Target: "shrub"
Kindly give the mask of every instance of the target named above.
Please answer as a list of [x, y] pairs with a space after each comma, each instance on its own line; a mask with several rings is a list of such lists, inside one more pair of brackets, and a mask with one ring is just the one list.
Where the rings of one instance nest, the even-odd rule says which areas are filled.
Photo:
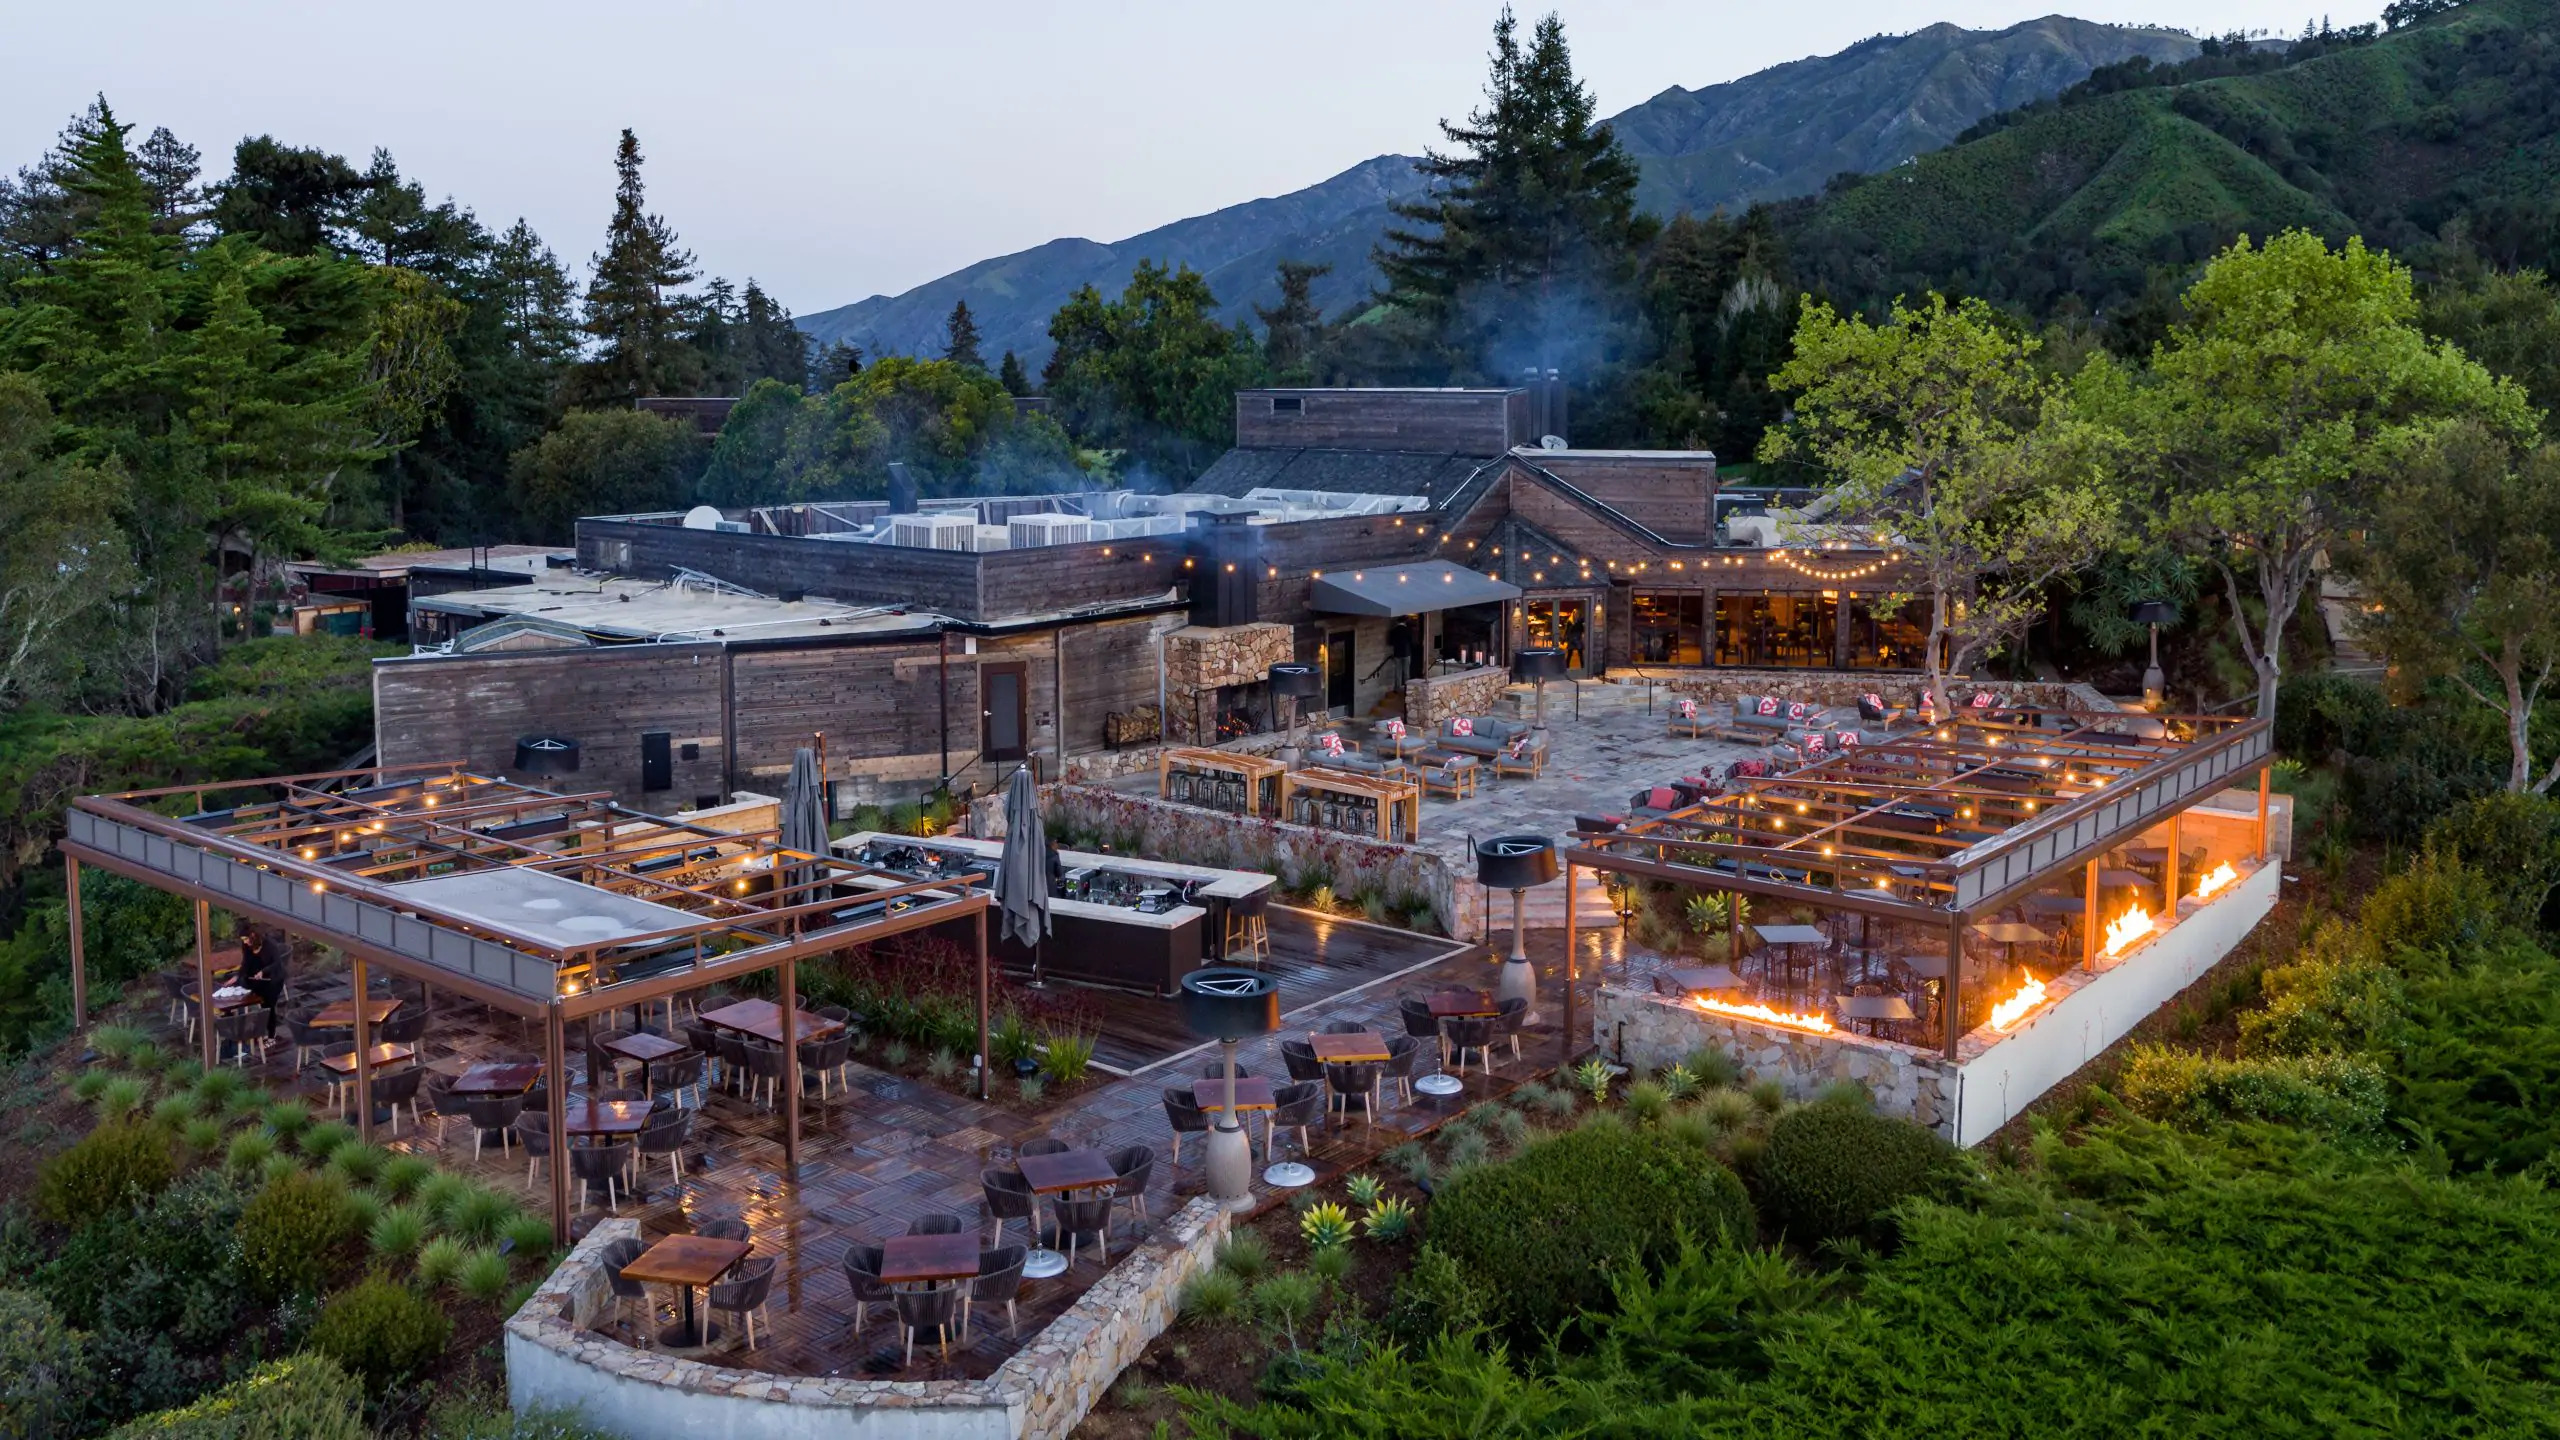
[[369, 1278], [328, 1300], [308, 1338], [309, 1348], [340, 1363], [378, 1395], [403, 1378], [422, 1374], [441, 1357], [451, 1335], [451, 1324], [440, 1308], [403, 1285], [382, 1278]]
[[1372, 1175], [1363, 1173], [1346, 1177], [1344, 1184], [1346, 1194], [1352, 1202], [1364, 1207], [1373, 1207], [1384, 1194], [1384, 1183]]
[[2511, 943], [2451, 962], [2429, 962], [2413, 968], [2405, 979], [2408, 1023], [2390, 1075], [2393, 1114], [2440, 1146], [2457, 1169], [2515, 1171], [2546, 1162], [2560, 1147], [2560, 1111], [2550, 1101], [2560, 1093], [2560, 961], [2531, 945]]
[[367, 1440], [371, 1433], [364, 1421], [362, 1387], [336, 1363], [320, 1355], [301, 1354], [267, 1366], [184, 1407], [142, 1417], [114, 1431], [108, 1440]]
[[273, 1300], [317, 1291], [336, 1269], [338, 1243], [345, 1237], [349, 1218], [341, 1187], [319, 1177], [298, 1171], [269, 1180], [243, 1209], [238, 1228], [241, 1263], [249, 1283], [262, 1297]]
[[1217, 1268], [1243, 1281], [1252, 1281], [1261, 1277], [1269, 1269], [1269, 1248], [1261, 1235], [1254, 1231], [1238, 1230], [1217, 1246], [1214, 1262]]
[[427, 1242], [417, 1252], [416, 1273], [422, 1283], [432, 1286], [452, 1284], [459, 1274], [468, 1254], [462, 1243], [451, 1236], [440, 1236]]
[[248, 1173], [257, 1171], [268, 1159], [276, 1154], [276, 1141], [270, 1133], [261, 1129], [243, 1131], [232, 1137], [226, 1152], [226, 1166], [235, 1172]]
[[425, 1241], [428, 1229], [427, 1216], [415, 1206], [402, 1205], [386, 1209], [374, 1220], [367, 1240], [375, 1254], [392, 1259], [404, 1258], [416, 1252]]
[[40, 1438], [74, 1432], [73, 1420], [90, 1385], [86, 1336], [65, 1324], [42, 1295], [25, 1290], [0, 1289], [0, 1436]]
[[512, 1275], [507, 1257], [494, 1248], [481, 1248], [472, 1251], [465, 1259], [455, 1281], [456, 1287], [464, 1294], [476, 1300], [496, 1302], [512, 1287]]
[[1046, 1069], [1060, 1086], [1070, 1086], [1082, 1080], [1089, 1072], [1095, 1049], [1095, 1037], [1089, 1033], [1052, 1032], [1046, 1042]]
[[2400, 975], [2353, 941], [2358, 937], [2342, 922], [2332, 919], [2322, 925], [2303, 959], [2267, 970], [2262, 978], [2265, 1006], [2239, 1015], [2240, 1047], [2245, 1054], [2278, 1056], [2354, 1052], [2391, 1045], [2403, 1029], [2403, 988]]
[[2423, 853], [2404, 870], [2383, 880], [2365, 899], [2358, 923], [2367, 941], [2386, 954], [2406, 949], [2439, 954], [2484, 943], [2492, 937], [2502, 907], [2500, 894], [2485, 876], [2456, 860]]
[[328, 1155], [327, 1168], [352, 1186], [370, 1184], [381, 1172], [390, 1157], [389, 1152], [379, 1145], [358, 1141], [339, 1145]]
[[126, 1209], [163, 1191], [177, 1171], [166, 1135], [147, 1125], [121, 1122], [102, 1125], [44, 1164], [38, 1175], [37, 1211], [57, 1223], [77, 1224], [104, 1213]]
[[2136, 1047], [2119, 1081], [2119, 1097], [2138, 1114], [2191, 1129], [2231, 1120], [2271, 1121], [2296, 1126], [2342, 1143], [2369, 1145], [2380, 1142], [2386, 1121], [2389, 1091], [2386, 1077], [2368, 1061], [2336, 1055], [2271, 1056], [2228, 1059], [2154, 1046]]
[[197, 1103], [192, 1094], [180, 1093], [164, 1096], [152, 1106], [150, 1114], [152, 1121], [172, 1131], [199, 1117]]
[[476, 1187], [465, 1177], [451, 1172], [439, 1171], [420, 1182], [412, 1197], [437, 1223], [445, 1223], [455, 1202]]
[[276, 1102], [266, 1107], [263, 1113], [266, 1124], [280, 1136], [291, 1138], [312, 1124], [313, 1118], [310, 1108], [302, 1101], [289, 1099]]
[[1338, 1288], [1356, 1267], [1354, 1256], [1348, 1244], [1332, 1244], [1311, 1250], [1307, 1263], [1308, 1272], [1318, 1280]]
[[2560, 879], [2560, 801], [2544, 795], [2500, 793], [2467, 801], [2438, 818], [2424, 833], [2426, 851], [2457, 861], [2486, 878], [2500, 895], [2502, 919], [2521, 928], [2535, 927]]
[[1491, 1312], [1486, 1292], [1470, 1278], [1464, 1267], [1447, 1252], [1434, 1245], [1425, 1245], [1416, 1253], [1413, 1264], [1398, 1281], [1381, 1321], [1388, 1336], [1417, 1351], [1444, 1333], [1461, 1332], [1487, 1322]]
[[185, 1122], [179, 1129], [180, 1142], [198, 1155], [210, 1155], [224, 1144], [224, 1131], [220, 1121], [209, 1118], [197, 1118]]
[[1347, 1244], [1356, 1232], [1351, 1215], [1340, 1203], [1322, 1202], [1310, 1206], [1300, 1216], [1300, 1232], [1311, 1250], [1336, 1248]]
[[393, 1156], [384, 1164], [375, 1182], [377, 1188], [394, 1201], [405, 1201], [413, 1198], [429, 1177], [437, 1173], [433, 1163], [421, 1156], [402, 1154]]
[[149, 1094], [148, 1082], [137, 1076], [115, 1075], [107, 1078], [97, 1089], [92, 1102], [102, 1119], [114, 1120], [127, 1115], [141, 1107]]
[[468, 1244], [489, 1244], [495, 1241], [503, 1228], [521, 1213], [512, 1200], [486, 1187], [473, 1185], [455, 1197], [445, 1210], [443, 1217], [445, 1229]]
[[501, 1244], [511, 1253], [518, 1256], [539, 1257], [547, 1255], [554, 1242], [552, 1223], [546, 1216], [530, 1213], [520, 1213], [500, 1228]]
[[1232, 1272], [1214, 1268], [1194, 1275], [1181, 1289], [1177, 1310], [1186, 1319], [1209, 1320], [1224, 1319], [1234, 1314], [1244, 1299], [1244, 1282]]
[[339, 1147], [358, 1141], [358, 1132], [354, 1127], [339, 1121], [330, 1120], [311, 1124], [299, 1134], [297, 1144], [302, 1153], [316, 1163], [326, 1163]]
[[1369, 1238], [1384, 1243], [1400, 1242], [1410, 1236], [1415, 1214], [1410, 1202], [1398, 1197], [1382, 1197], [1370, 1209], [1363, 1222]]
[[1297, 1349], [1296, 1329], [1311, 1313], [1322, 1296], [1315, 1278], [1302, 1272], [1282, 1272], [1269, 1276], [1254, 1285], [1250, 1291], [1252, 1308], [1259, 1319], [1281, 1331], [1293, 1352]]
[[1956, 1171], [1955, 1151], [1945, 1140], [1916, 1124], [1876, 1114], [1866, 1107], [1835, 1099], [1796, 1108], [1781, 1116], [1771, 1128], [1759, 1167], [1760, 1191], [1772, 1220], [1798, 1243], [1810, 1246], [1830, 1239], [1887, 1239], [1886, 1213], [1907, 1198], [1940, 1190]]
[[1459, 1263], [1503, 1309], [1517, 1332], [1533, 1336], [1609, 1299], [1608, 1267], [1631, 1256], [1650, 1264], [1673, 1252], [1682, 1232], [1704, 1243], [1746, 1238], [1755, 1231], [1751, 1207], [1740, 1181], [1711, 1158], [1656, 1133], [1598, 1122], [1530, 1145], [1513, 1160], [1471, 1168], [1450, 1178], [1434, 1202], [1430, 1218], [1433, 1244]]

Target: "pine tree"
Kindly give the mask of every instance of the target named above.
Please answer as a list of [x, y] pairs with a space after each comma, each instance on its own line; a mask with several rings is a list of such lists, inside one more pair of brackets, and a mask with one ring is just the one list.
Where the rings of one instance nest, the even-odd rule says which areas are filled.
[[341, 157], [315, 149], [283, 145], [270, 135], [243, 139], [235, 149], [232, 176], [220, 186], [211, 217], [220, 233], [246, 235], [273, 253], [292, 256], [338, 253], [347, 247], [346, 229], [357, 205], [371, 189], [371, 182]]
[[1322, 316], [1311, 295], [1312, 282], [1331, 272], [1331, 265], [1282, 259], [1276, 270], [1281, 300], [1276, 307], [1255, 307], [1255, 314], [1265, 327], [1263, 355], [1276, 378], [1305, 379], [1322, 326]]
[[450, 287], [459, 288], [472, 279], [489, 252], [492, 240], [474, 216], [450, 199], [430, 206], [420, 185], [401, 176], [389, 151], [377, 148], [365, 176], [366, 190], [350, 209], [344, 239], [349, 250], [374, 264], [415, 269]]
[[197, 184], [201, 171], [201, 151], [184, 143], [165, 127], [156, 128], [136, 153], [136, 169], [150, 195], [155, 221], [164, 234], [185, 236], [206, 217], [204, 190]]
[[1008, 393], [1017, 397], [1032, 394], [1031, 383], [1025, 368], [1015, 352], [1009, 349], [1002, 356], [998, 370], [998, 379]]
[[494, 243], [488, 266], [488, 285], [502, 312], [504, 345], [519, 358], [543, 365], [562, 364], [575, 356], [580, 343], [573, 282], [565, 266], [522, 217]]
[[943, 358], [961, 365], [983, 370], [984, 364], [980, 351], [980, 333], [978, 325], [965, 300], [957, 301], [946, 322], [945, 344]]
[[840, 339], [821, 348], [814, 361], [811, 387], [822, 394], [862, 373], [865, 356], [860, 346], [848, 339]]
[[663, 218], [646, 212], [641, 151], [633, 130], [622, 130], [615, 160], [617, 179], [614, 209], [604, 250], [592, 259], [593, 276], [587, 292], [584, 328], [597, 344], [597, 357], [580, 372], [577, 398], [588, 405], [626, 403], [647, 394], [683, 393], [701, 368], [680, 338], [685, 306], [677, 292], [696, 278], [692, 256], [679, 246], [676, 235]]
[[775, 379], [797, 391], [807, 388], [810, 368], [808, 339], [795, 323], [789, 310], [765, 292], [751, 276], [743, 292], [740, 323], [744, 334], [741, 394], [761, 379]]
[[1430, 151], [1418, 167], [1435, 185], [1427, 201], [1394, 207], [1401, 218], [1429, 229], [1392, 229], [1375, 255], [1393, 303], [1416, 312], [1435, 331], [1443, 362], [1455, 375], [1501, 376], [1522, 365], [1567, 365], [1577, 357], [1567, 353], [1622, 316], [1638, 253], [1654, 226], [1634, 209], [1638, 171], [1607, 126], [1594, 124], [1595, 100], [1575, 77], [1561, 22], [1553, 13], [1541, 20], [1525, 50], [1516, 36], [1516, 20], [1507, 6], [1498, 21], [1486, 100], [1463, 124], [1441, 123], [1450, 152]]
[[67, 251], [75, 234], [94, 216], [94, 208], [73, 191], [71, 181], [79, 174], [81, 152], [112, 119], [103, 95], [64, 126], [51, 150], [35, 165], [21, 168], [14, 177], [0, 179], [0, 264], [6, 264], [6, 273], [44, 273]]

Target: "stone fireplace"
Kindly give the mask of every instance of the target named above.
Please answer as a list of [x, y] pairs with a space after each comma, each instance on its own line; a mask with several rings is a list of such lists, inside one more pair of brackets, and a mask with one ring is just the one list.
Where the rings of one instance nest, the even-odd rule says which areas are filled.
[[1223, 627], [1188, 626], [1165, 637], [1167, 742], [1178, 744], [1212, 744], [1268, 729], [1275, 721], [1268, 699], [1266, 676], [1271, 666], [1293, 659], [1293, 639], [1290, 627], [1272, 622]]

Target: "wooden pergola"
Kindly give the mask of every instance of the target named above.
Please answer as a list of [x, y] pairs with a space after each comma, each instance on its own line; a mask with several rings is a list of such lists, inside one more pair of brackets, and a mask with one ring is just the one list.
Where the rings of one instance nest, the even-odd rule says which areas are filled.
[[[971, 874], [919, 883], [836, 857], [786, 849], [773, 829], [730, 831], [624, 809], [606, 791], [560, 793], [442, 763], [349, 770], [87, 796], [72, 802], [62, 843], [68, 879], [75, 1025], [88, 1018], [80, 878], [90, 864], [194, 901], [197, 991], [206, 1064], [218, 1059], [209, 912], [215, 906], [347, 953], [353, 969], [356, 1108], [367, 1140], [373, 1128], [371, 1037], [364, 999], [375, 967], [544, 1026], [555, 1232], [568, 1236], [566, 1025], [769, 969], [779, 974], [785, 1167], [798, 1164], [800, 1087], [795, 970], [801, 959], [967, 917], [975, 922], [980, 1057], [986, 1053], [989, 989], [986, 876]], [[535, 886], [624, 919], [593, 924], [596, 940], [500, 917], [469, 903], [470, 890]], [[208, 808], [208, 800], [247, 796], [231, 808]]]
[[[1568, 888], [1583, 867], [1942, 929], [1948, 946], [1943, 1053], [1954, 1059], [1961, 1036], [1962, 936], [1972, 920], [2070, 877], [2085, 885], [2084, 961], [2095, 956], [2099, 860], [2126, 841], [2164, 823], [2171, 828], [2164, 893], [2179, 893], [2177, 825], [2185, 811], [2254, 773], [2258, 784], [2254, 852], [2264, 859], [2272, 727], [2263, 719], [2050, 710], [2012, 718], [1956, 718], [1834, 755], [1781, 775], [1736, 781], [1739, 790], [1609, 831], [1576, 830], [1564, 858]], [[1572, 1033], [1572, 915], [1567, 907], [1567, 1028]], [[1734, 961], [1741, 959], [1741, 925], [1731, 927]]]

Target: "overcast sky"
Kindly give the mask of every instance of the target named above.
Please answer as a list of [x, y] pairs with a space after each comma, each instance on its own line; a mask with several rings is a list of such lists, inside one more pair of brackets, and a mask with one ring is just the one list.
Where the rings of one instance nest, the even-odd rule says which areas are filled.
[[[1308, 185], [1379, 152], [1413, 152], [1436, 139], [1435, 120], [1467, 110], [1481, 86], [1494, 0], [1302, 0], [1289, 4], [818, 3], [772, 0], [753, 5], [456, 0], [434, 6], [135, 0], [100, 6], [22, 6], [9, 18], [10, 83], [0, 87], [1, 158], [11, 169], [40, 153], [66, 118], [100, 90], [142, 133], [163, 124], [202, 149], [216, 175], [246, 133], [342, 152], [360, 166], [381, 145], [435, 196], [451, 195], [497, 227], [524, 215], [581, 273], [609, 214], [613, 137], [626, 124], [641, 134], [651, 197], [710, 273], [757, 278], [800, 314], [911, 286], [977, 260], [1071, 234], [1114, 240], [1184, 216]], [[1767, 4], [1767, 0], [1563, 0], [1578, 69], [1609, 114], [1674, 85], [1694, 88], [1939, 20], [1996, 29], [2055, 9], [2027, 0]], [[2300, 0], [2090, 0], [2067, 11], [2094, 20], [2173, 25], [2203, 34], [2249, 27], [2296, 33], [2311, 13]], [[2357, 0], [2335, 22], [2370, 20], [2379, 0]]]

